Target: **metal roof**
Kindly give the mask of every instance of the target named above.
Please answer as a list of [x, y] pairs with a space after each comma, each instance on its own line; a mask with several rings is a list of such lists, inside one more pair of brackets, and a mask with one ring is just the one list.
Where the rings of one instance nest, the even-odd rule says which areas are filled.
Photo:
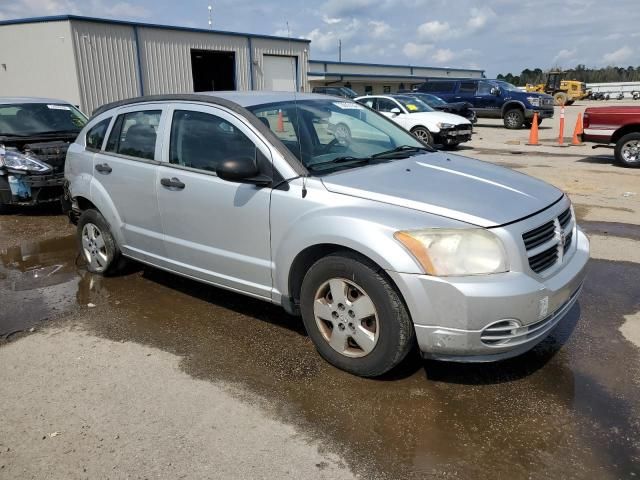
[[79, 21], [137, 27], [162, 29], [179, 31], [205, 33], [256, 38], [286, 41], [310, 43], [312, 40], [304, 39], [283, 37], [259, 34], [245, 33], [198, 28], [178, 26], [158, 24], [110, 19], [93, 17], [74, 15], [58, 15], [56, 16], [47, 16], [5, 20], [0, 21], [0, 26], [65, 21]]
[[344, 62], [325, 60], [320, 60], [310, 59], [308, 63], [318, 63], [332, 65], [345, 65], [377, 67], [398, 68], [428, 69], [433, 70], [442, 70], [444, 71], [459, 70], [475, 72], [483, 72], [486, 70], [454, 67], [438, 67], [414, 65], [384, 64], [371, 63], [353, 62]]

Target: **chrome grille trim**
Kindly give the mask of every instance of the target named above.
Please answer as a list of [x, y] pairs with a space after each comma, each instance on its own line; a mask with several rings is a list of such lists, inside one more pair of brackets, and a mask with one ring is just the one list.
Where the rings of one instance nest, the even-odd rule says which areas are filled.
[[573, 241], [573, 233], [575, 225], [571, 206], [561, 213], [555, 218], [534, 229], [525, 232], [522, 236], [528, 259], [528, 263], [531, 270], [538, 274], [542, 274], [554, 266], [562, 263], [565, 255], [568, 253]]

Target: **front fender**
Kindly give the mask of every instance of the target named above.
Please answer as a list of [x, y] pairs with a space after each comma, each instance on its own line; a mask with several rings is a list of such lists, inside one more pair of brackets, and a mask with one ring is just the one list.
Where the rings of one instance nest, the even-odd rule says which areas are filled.
[[503, 116], [505, 112], [505, 111], [516, 106], [524, 111], [528, 109], [522, 101], [516, 100], [510, 100], [504, 103], [501, 110]]

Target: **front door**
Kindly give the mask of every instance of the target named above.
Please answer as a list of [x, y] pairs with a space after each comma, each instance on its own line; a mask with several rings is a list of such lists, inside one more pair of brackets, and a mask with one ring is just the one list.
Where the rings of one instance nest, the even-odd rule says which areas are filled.
[[270, 171], [272, 164], [269, 150], [247, 125], [225, 110], [216, 107], [184, 104], [173, 107], [168, 114], [171, 119], [156, 186], [158, 201], [162, 219], [167, 257], [165, 266], [183, 274], [235, 290], [270, 299], [272, 287], [269, 218], [271, 189], [222, 180], [215, 175], [216, 168], [222, 161], [258, 158], [260, 167]]
[[495, 86], [489, 82], [485, 81], [479, 81], [476, 93], [473, 102], [475, 111], [481, 116], [486, 117], [494, 117], [501, 118], [501, 111], [502, 101], [500, 96], [492, 93], [492, 90]]
[[153, 263], [164, 254], [164, 244], [162, 238], [162, 227], [156, 199], [156, 178], [158, 166], [157, 159], [162, 148], [158, 139], [162, 138], [163, 114], [164, 107], [160, 105], [147, 105], [120, 109], [111, 128], [105, 149], [94, 154], [94, 174], [93, 197], [102, 196], [106, 202], [111, 202], [119, 218], [111, 220], [112, 228], [119, 229], [124, 242], [120, 247], [124, 254], [144, 261]]

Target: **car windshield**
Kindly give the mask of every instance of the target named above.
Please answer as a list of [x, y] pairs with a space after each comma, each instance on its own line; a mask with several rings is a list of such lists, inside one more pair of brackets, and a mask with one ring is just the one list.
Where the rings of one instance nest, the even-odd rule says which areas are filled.
[[517, 87], [512, 84], [509, 83], [504, 81], [495, 81], [494, 83], [502, 89], [508, 91], [520, 91]]
[[332, 172], [339, 169], [352, 168], [380, 161], [387, 161], [433, 150], [391, 121], [377, 113], [355, 102], [345, 99], [314, 99], [282, 102], [246, 107], [255, 114], [314, 175]]
[[78, 110], [71, 105], [55, 103], [17, 103], [15, 104], [0, 104], [0, 136], [33, 136], [43, 134], [63, 133], [76, 134], [82, 129], [87, 122], [87, 118]]
[[415, 96], [432, 107], [434, 106], [438, 106], [447, 105], [447, 101], [446, 103], [443, 99], [434, 95], [428, 94], [420, 94]]
[[435, 110], [419, 98], [415, 96], [408, 96], [394, 96], [393, 98], [402, 104], [406, 110], [410, 113], [417, 113], [432, 112]]

